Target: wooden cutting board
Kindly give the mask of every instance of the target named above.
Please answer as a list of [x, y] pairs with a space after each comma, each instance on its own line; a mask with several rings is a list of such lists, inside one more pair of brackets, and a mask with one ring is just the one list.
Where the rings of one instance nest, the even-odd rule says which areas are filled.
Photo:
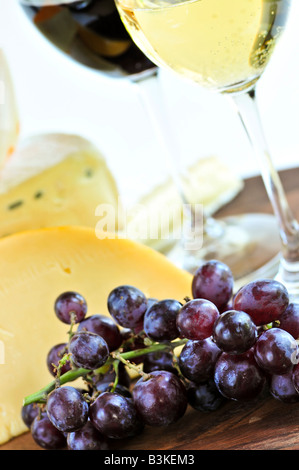
[[[285, 404], [268, 397], [255, 402], [243, 404], [235, 402], [227, 402], [219, 409], [212, 413], [203, 413], [189, 408], [183, 418], [177, 424], [164, 428], [146, 428], [142, 435], [125, 441], [116, 441], [111, 448], [116, 450], [299, 450], [299, 404]], [[217, 213], [219, 217], [247, 212], [273, 213], [263, 185], [259, 176], [246, 180], [244, 189], [235, 200]], [[299, 220], [299, 169], [292, 169], [281, 172], [281, 176], [291, 207]], [[0, 450], [41, 450], [31, 438], [30, 433], [26, 433], [0, 447]]]
[[[166, 428], [153, 428], [147, 427], [141, 435], [125, 441], [116, 441], [110, 446], [111, 450], [217, 450], [299, 450], [299, 404], [284, 404], [269, 398], [253, 404], [244, 404], [229, 402], [213, 413], [204, 413], [190, 409], [179, 422]], [[31, 435], [27, 433], [11, 441], [0, 448], [2, 450], [41, 450], [34, 442]]]

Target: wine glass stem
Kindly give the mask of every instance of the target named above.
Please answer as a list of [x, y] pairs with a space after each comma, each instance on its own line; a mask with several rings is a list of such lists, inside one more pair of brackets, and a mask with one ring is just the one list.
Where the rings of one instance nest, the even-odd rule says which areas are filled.
[[163, 100], [163, 95], [160, 86], [159, 75], [149, 78], [133, 84], [135, 90], [149, 123], [159, 147], [161, 153], [164, 157], [164, 164], [166, 163], [169, 174], [179, 194], [182, 204], [188, 204], [189, 200], [186, 193], [183, 181], [184, 181], [186, 168], [182, 168], [179, 153], [177, 140], [169, 123]]
[[185, 230], [182, 231], [182, 246], [190, 248], [190, 244], [186, 241], [191, 233], [197, 240], [192, 249], [197, 250], [201, 248], [204, 235], [206, 243], [209, 236], [212, 240], [215, 236], [219, 237], [219, 231], [223, 231], [222, 225], [211, 217], [207, 217], [204, 212], [203, 207], [200, 203], [196, 204], [189, 195], [188, 188], [189, 175], [186, 166], [182, 161], [179, 143], [174, 131], [169, 121], [161, 85], [159, 76], [133, 83], [135, 90], [146, 116], [149, 121], [154, 137], [158, 142], [160, 154], [164, 156], [164, 163], [167, 165], [168, 173], [173, 183], [179, 197], [179, 203], [183, 210], [184, 226]]
[[273, 164], [264, 134], [257, 103], [255, 87], [245, 92], [235, 93], [229, 95], [232, 99], [247, 134], [259, 161], [261, 173], [266, 190], [278, 222], [282, 244], [282, 262], [288, 271], [294, 271], [298, 277], [299, 269], [299, 226], [293, 215], [288, 203], [280, 178]]

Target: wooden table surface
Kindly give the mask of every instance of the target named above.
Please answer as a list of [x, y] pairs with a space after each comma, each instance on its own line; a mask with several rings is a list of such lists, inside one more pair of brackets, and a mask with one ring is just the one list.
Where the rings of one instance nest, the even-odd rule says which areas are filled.
[[[124, 441], [116, 441], [112, 449], [123, 450], [261, 450], [299, 450], [299, 404], [285, 404], [268, 397], [257, 402], [244, 404], [233, 402], [228, 402], [215, 412], [209, 413], [203, 413], [189, 408], [185, 415], [179, 422], [167, 428], [153, 428], [147, 427], [141, 435], [132, 439]], [[244, 190], [231, 203], [217, 213], [217, 217], [238, 214], [244, 212], [262, 212], [273, 213], [260, 178], [256, 177], [246, 180]], [[292, 209], [299, 220], [299, 169], [292, 169], [281, 172], [281, 177]], [[0, 447], [0, 450], [41, 450], [33, 441], [29, 432]]]

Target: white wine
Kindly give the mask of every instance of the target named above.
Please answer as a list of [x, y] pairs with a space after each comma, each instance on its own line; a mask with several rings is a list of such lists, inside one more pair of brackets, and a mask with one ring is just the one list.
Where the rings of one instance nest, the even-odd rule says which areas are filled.
[[248, 87], [259, 78], [267, 63], [286, 22], [290, 0], [148, 0], [116, 0], [121, 17], [132, 38], [144, 53], [159, 66], [166, 66], [172, 69], [205, 87], [219, 91], [231, 91]]

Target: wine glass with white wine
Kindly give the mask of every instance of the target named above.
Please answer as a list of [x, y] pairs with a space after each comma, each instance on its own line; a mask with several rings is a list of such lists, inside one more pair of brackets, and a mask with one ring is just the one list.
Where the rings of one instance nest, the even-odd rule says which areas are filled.
[[[236, 0], [165, 1], [117, 0], [118, 14], [113, 0], [19, 0], [32, 22], [54, 45], [80, 63], [89, 67], [92, 71], [117, 80], [124, 80], [133, 86], [143, 105], [159, 140], [159, 144], [171, 160], [169, 167], [183, 203], [190, 208], [187, 224], [199, 218], [193, 212], [190, 178], [181, 161], [184, 155], [178, 156], [172, 128], [167, 126], [167, 113], [163, 114], [164, 106], [154, 109], [152, 96], [148, 92], [147, 84], [157, 72], [157, 66], [167, 67], [207, 88], [225, 93], [235, 98], [245, 96], [247, 91], [253, 92], [255, 83], [261, 74], [286, 21], [288, 1]], [[198, 236], [203, 238], [203, 246], [198, 249], [186, 249], [184, 244], [175, 244], [166, 254], [179, 264], [192, 272], [205, 259], [216, 258], [229, 263], [236, 278], [255, 273], [269, 259], [272, 264], [272, 257], [277, 253], [280, 244], [276, 220], [271, 215], [244, 214], [219, 221], [204, 215], [203, 224], [197, 225]], [[161, 105], [163, 98], [158, 82], [154, 79], [156, 85], [149, 90], [160, 95], [156, 101]], [[284, 196], [279, 182], [272, 167], [271, 174], [280, 193], [279, 201]], [[265, 165], [264, 174], [268, 178], [268, 157], [265, 152], [262, 158]], [[120, 20], [119, 12], [128, 31], [136, 43], [131, 41]]]
[[[116, 4], [126, 28], [135, 42], [150, 59], [159, 66], [168, 68], [210, 90], [227, 95], [235, 106], [259, 160], [262, 177], [278, 223], [281, 241], [281, 257], [277, 278], [287, 285], [292, 295], [296, 296], [299, 292], [299, 229], [287, 201], [281, 182], [272, 162], [264, 136], [257, 105], [256, 94], [256, 86], [266, 66], [285, 27], [291, 5], [291, 0], [116, 0]], [[255, 230], [260, 230], [256, 225]]]

